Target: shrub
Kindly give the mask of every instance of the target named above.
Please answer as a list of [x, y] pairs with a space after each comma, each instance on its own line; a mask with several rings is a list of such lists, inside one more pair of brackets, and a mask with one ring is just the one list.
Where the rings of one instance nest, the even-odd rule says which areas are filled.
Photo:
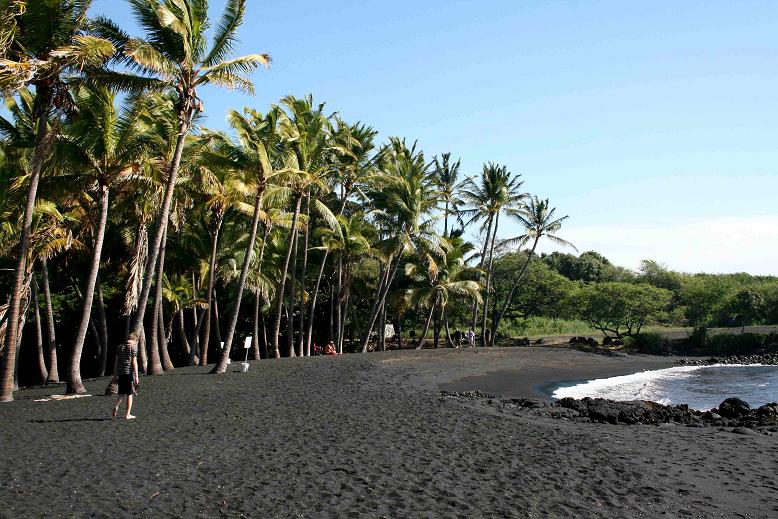
[[656, 355], [671, 355], [670, 342], [657, 333], [647, 332], [626, 337], [624, 341], [627, 348], [637, 353]]
[[743, 334], [719, 334], [711, 336], [708, 340], [708, 351], [713, 354], [726, 355], [742, 355], [758, 353], [762, 351], [764, 347], [766, 336], [762, 334], [745, 333]]

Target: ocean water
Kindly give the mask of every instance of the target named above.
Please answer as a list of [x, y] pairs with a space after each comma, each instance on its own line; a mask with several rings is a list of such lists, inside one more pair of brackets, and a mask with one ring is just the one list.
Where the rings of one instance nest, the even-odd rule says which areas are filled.
[[636, 400], [650, 400], [668, 405], [687, 404], [693, 409], [706, 410], [716, 407], [727, 397], [739, 397], [754, 407], [778, 401], [778, 366], [750, 365], [715, 365], [711, 366], [681, 366], [589, 381], [557, 388], [551, 395], [555, 398], [571, 397], [576, 398], [597, 397], [623, 401]]

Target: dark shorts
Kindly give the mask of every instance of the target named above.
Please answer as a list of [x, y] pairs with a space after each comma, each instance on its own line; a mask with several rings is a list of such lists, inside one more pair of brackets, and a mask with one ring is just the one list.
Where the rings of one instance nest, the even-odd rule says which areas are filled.
[[135, 393], [133, 387], [133, 374], [117, 374], [118, 388], [118, 394], [127, 395], [134, 395]]

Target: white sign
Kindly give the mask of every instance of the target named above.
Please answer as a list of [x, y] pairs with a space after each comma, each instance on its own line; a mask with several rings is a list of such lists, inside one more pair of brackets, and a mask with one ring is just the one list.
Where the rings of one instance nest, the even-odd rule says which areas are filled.
[[252, 337], [250, 336], [249, 336], [244, 339], [244, 349], [250, 349], [252, 341]]
[[393, 325], [391, 324], [387, 324], [386, 326], [385, 324], [385, 329], [384, 334], [385, 338], [389, 339], [394, 337], [395, 335], [395, 329]]

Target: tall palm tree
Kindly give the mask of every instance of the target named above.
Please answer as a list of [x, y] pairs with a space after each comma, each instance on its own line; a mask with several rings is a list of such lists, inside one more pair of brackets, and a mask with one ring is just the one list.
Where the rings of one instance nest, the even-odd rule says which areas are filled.
[[[487, 345], [487, 315], [491, 286], [491, 277], [497, 233], [501, 214], [505, 212], [512, 214], [521, 208], [528, 194], [520, 192], [523, 183], [520, 179], [520, 175], [514, 176], [508, 171], [507, 167], [487, 162], [483, 167], [478, 184], [472, 179], [467, 180], [462, 193], [471, 208], [462, 212], [466, 215], [471, 215], [471, 221], [482, 221], [481, 229], [486, 231], [479, 267], [485, 271], [484, 308], [481, 333], [483, 345]], [[478, 302], [474, 300], [472, 314], [472, 328], [476, 329]]]
[[34, 85], [36, 92], [33, 116], [36, 128], [34, 151], [29, 164], [29, 178], [14, 278], [10, 296], [7, 318], [6, 342], [8, 346], [4, 360], [0, 382], [0, 402], [13, 400], [13, 378], [19, 329], [18, 324], [29, 245], [31, 223], [44, 161], [50, 151], [59, 126], [59, 114], [70, 105], [67, 84], [62, 78], [67, 74], [77, 75], [86, 68], [96, 66], [112, 55], [115, 49], [108, 40], [85, 34], [86, 14], [92, 0], [60, 0], [56, 1], [26, 2], [23, 9], [18, 2], [14, 10], [6, 11], [5, 28], [12, 29], [4, 34], [4, 58], [0, 66], [0, 89], [7, 92], [26, 84]]
[[555, 213], [556, 209], [551, 207], [548, 199], [543, 200], [534, 195], [528, 202], [525, 209], [512, 215], [525, 227], [525, 233], [511, 241], [517, 242], [519, 250], [531, 243], [530, 249], [526, 251], [528, 257], [511, 283], [511, 287], [498, 314], [496, 309], [492, 319], [492, 331], [490, 339], [490, 345], [495, 346], [497, 332], [501, 321], [510, 306], [514, 293], [521, 284], [528, 267], [533, 258], [537, 246], [541, 238], [545, 238], [555, 244], [576, 249], [571, 243], [555, 235], [561, 228], [563, 222], [569, 218], [568, 216], [556, 217]]
[[[246, 182], [254, 185], [254, 200], [249, 238], [246, 244], [240, 275], [236, 289], [236, 298], [228, 324], [227, 334], [219, 360], [212, 373], [225, 373], [231, 349], [241, 305], [242, 297], [252, 260], [259, 221], [263, 214], [263, 197], [268, 184], [274, 177], [274, 164], [279, 145], [277, 126], [280, 111], [279, 107], [273, 107], [266, 116], [252, 110], [245, 110], [245, 116], [235, 111], [229, 111], [228, 119], [237, 136], [238, 144], [224, 139], [221, 144], [221, 155], [214, 158], [222, 161], [223, 165], [233, 168], [246, 176]], [[261, 268], [261, 261], [257, 268]]]
[[267, 54], [252, 54], [235, 58], [229, 58], [237, 41], [235, 35], [244, 18], [246, 0], [228, 0], [223, 13], [214, 30], [212, 44], [208, 47], [206, 35], [210, 28], [207, 0], [129, 0], [135, 17], [147, 35], [145, 39], [131, 38], [112, 22], [102, 19], [95, 23], [95, 32], [110, 39], [123, 54], [125, 64], [148, 77], [154, 78], [155, 82], [142, 82], [120, 73], [104, 73], [102, 77], [124, 87], [169, 88], [175, 90], [177, 97], [175, 108], [178, 123], [175, 148], [168, 166], [166, 188], [156, 221], [155, 234], [150, 243], [142, 288], [138, 300], [139, 311], [131, 330], [139, 335], [143, 322], [143, 311], [147, 303], [164, 232], [169, 218], [171, 204], [185, 142], [197, 113], [202, 112], [203, 104], [197, 93], [198, 88], [209, 84], [254, 93], [253, 85], [247, 75], [263, 65], [268, 66], [271, 60]]
[[[90, 320], [103, 243], [108, 220], [109, 196], [113, 182], [140, 169], [140, 163], [151, 140], [141, 127], [134, 105], [122, 111], [116, 108], [116, 93], [104, 87], [81, 87], [74, 91], [74, 98], [79, 113], [63, 128], [62, 139], [55, 153], [61, 156], [66, 173], [65, 178], [77, 178], [90, 189], [94, 189], [95, 199], [99, 208], [97, 216], [94, 220], [92, 256], [83, 294], [83, 307], [72, 350], [66, 389], [68, 393], [85, 393], [80, 374], [81, 356]], [[70, 171], [78, 171], [74, 176]]]

